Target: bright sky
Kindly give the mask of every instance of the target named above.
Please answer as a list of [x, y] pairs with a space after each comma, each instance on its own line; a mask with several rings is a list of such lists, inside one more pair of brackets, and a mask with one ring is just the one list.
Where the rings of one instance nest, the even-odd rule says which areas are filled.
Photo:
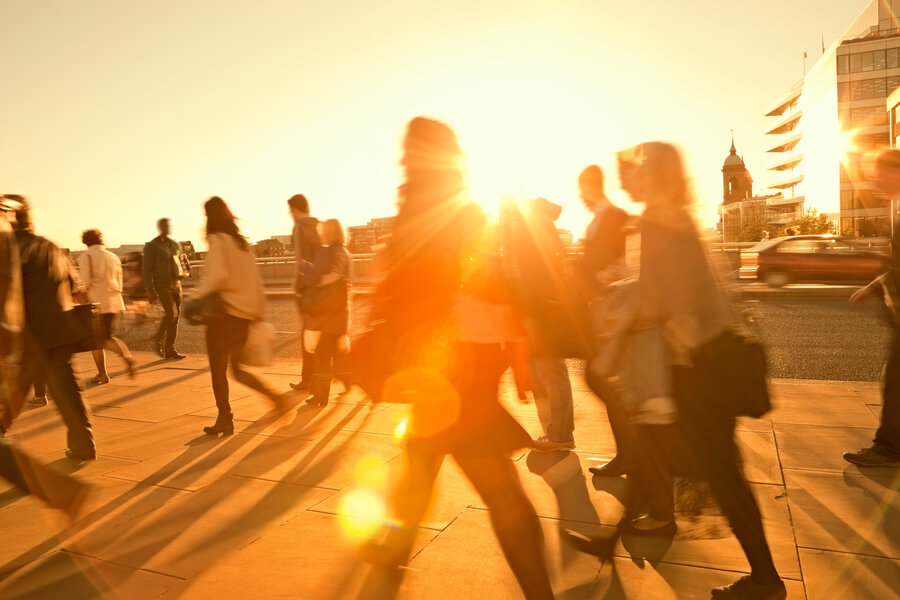
[[285, 202], [292, 193], [305, 192], [318, 218], [337, 217], [347, 226], [394, 214], [400, 140], [406, 120], [419, 114], [441, 118], [455, 128], [468, 158], [474, 193], [489, 205], [505, 192], [545, 196], [565, 206], [559, 223], [581, 237], [587, 219], [574, 186], [580, 168], [596, 161], [608, 171], [610, 198], [626, 205], [613, 171], [615, 150], [649, 139], [675, 140], [685, 150], [695, 181], [702, 224], [712, 226], [722, 193], [720, 168], [729, 148], [731, 128], [756, 182], [755, 192], [775, 180], [765, 170], [775, 159], [766, 153], [765, 112], [802, 74], [802, 51], [809, 52], [808, 67], [838, 37], [869, 0], [760, 0], [753, 2], [694, 0], [556, 0], [387, 0], [371, 1], [215, 0], [124, 2], [117, 0], [0, 0], [0, 83], [0, 192], [26, 194], [35, 205], [37, 231], [67, 247], [80, 248], [80, 231], [100, 227], [111, 247], [154, 238], [156, 218], [171, 217], [175, 236], [204, 246], [202, 204], [209, 195], [221, 195], [241, 219], [242, 230], [254, 241], [291, 230]]

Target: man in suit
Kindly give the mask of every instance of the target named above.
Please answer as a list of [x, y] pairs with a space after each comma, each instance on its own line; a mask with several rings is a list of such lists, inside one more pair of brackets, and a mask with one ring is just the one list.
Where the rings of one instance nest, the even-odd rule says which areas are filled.
[[844, 459], [853, 464], [866, 467], [900, 467], [900, 228], [897, 211], [900, 206], [900, 150], [886, 150], [877, 158], [875, 166], [875, 182], [878, 189], [890, 198], [893, 223], [892, 230], [890, 261], [885, 272], [869, 285], [853, 294], [849, 302], [859, 306], [878, 296], [882, 296], [890, 309], [892, 332], [890, 351], [885, 370], [883, 388], [883, 406], [880, 426], [876, 432], [872, 446], [856, 452], [848, 452], [843, 455]]
[[[294, 222], [293, 235], [293, 245], [295, 261], [294, 272], [294, 290], [297, 301], [300, 324], [300, 335], [302, 344], [305, 317], [302, 307], [302, 299], [306, 286], [301, 268], [303, 262], [314, 263], [316, 255], [321, 245], [317, 229], [318, 220], [310, 215], [310, 210], [307, 198], [302, 194], [296, 194], [288, 200], [289, 211]], [[315, 373], [315, 355], [303, 347], [301, 382], [290, 384], [293, 389], [298, 391], [309, 390]]]
[[[625, 226], [627, 218], [625, 211], [610, 202], [604, 193], [604, 173], [598, 165], [590, 165], [582, 171], [578, 180], [581, 197], [585, 205], [594, 216], [586, 231], [582, 268], [587, 296], [596, 299], [604, 295], [610, 283], [621, 278], [625, 249]], [[619, 476], [626, 473], [631, 450], [633, 434], [617, 391], [608, 381], [586, 369], [586, 380], [590, 389], [606, 404], [608, 417], [617, 447], [617, 455], [604, 465], [588, 468], [592, 473], [605, 476]]]
[[45, 368], [47, 381], [53, 399], [68, 429], [66, 456], [79, 461], [96, 459], [96, 454], [90, 418], [70, 363], [76, 344], [91, 334], [79, 322], [73, 312], [72, 290], [81, 284], [72, 262], [58, 247], [48, 240], [34, 234], [29, 205], [22, 197], [16, 212], [15, 235], [19, 251], [25, 322], [24, 348], [18, 386], [14, 398], [18, 406], [42, 364]]
[[154, 337], [156, 349], [162, 358], [177, 360], [183, 359], [187, 356], [179, 353], [175, 347], [178, 323], [183, 296], [181, 281], [185, 276], [180, 256], [180, 245], [170, 237], [170, 224], [168, 219], [164, 218], [158, 221], [158, 230], [160, 235], [146, 244], [143, 253], [143, 277], [149, 300], [151, 304], [158, 299], [165, 314]]

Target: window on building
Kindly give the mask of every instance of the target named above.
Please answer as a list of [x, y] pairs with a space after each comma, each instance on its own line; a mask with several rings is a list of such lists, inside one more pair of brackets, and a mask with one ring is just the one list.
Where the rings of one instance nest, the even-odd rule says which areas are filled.
[[888, 96], [900, 86], [900, 76], [890, 76], [886, 78], [886, 90]]
[[851, 100], [850, 90], [850, 86], [849, 82], [837, 83], [837, 94], [838, 102], [845, 102]]
[[864, 91], [863, 80], [858, 80], [850, 83], [851, 91], [851, 100], [858, 100], [865, 99], [863, 96]]
[[[900, 67], [900, 48], [891, 48], [886, 50], [886, 68], [890, 69]], [[848, 70], [849, 68], [849, 60], [848, 62]]]
[[886, 59], [886, 55], [885, 50], [877, 50], [873, 52], [873, 64], [874, 70], [881, 70], [885, 69]]
[[867, 52], [861, 53], [861, 71], [865, 72], [872, 71], [874, 67], [874, 52]]
[[841, 55], [837, 57], [837, 74], [840, 75], [847, 74], [850, 72], [849, 61], [849, 55]]
[[862, 55], [858, 53], [854, 54], [851, 54], [849, 58], [850, 68], [851, 73], [856, 73], [862, 71]]
[[885, 78], [877, 78], [872, 80], [872, 92], [874, 98], [882, 98], [886, 97], [886, 82]]

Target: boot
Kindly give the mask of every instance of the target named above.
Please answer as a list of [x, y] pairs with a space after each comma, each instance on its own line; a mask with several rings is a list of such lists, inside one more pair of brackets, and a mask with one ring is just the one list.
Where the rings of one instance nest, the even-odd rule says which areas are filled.
[[214, 425], [210, 427], [204, 427], [203, 430], [207, 435], [217, 435], [221, 433], [225, 435], [230, 435], [234, 433], [233, 414], [229, 412], [225, 413], [220, 412]]

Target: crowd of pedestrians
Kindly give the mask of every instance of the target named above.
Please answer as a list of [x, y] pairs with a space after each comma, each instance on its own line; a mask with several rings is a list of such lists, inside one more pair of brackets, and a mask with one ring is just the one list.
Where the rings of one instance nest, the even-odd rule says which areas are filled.
[[[746, 414], [727, 375], [737, 368], [730, 352], [743, 340], [742, 321], [691, 216], [692, 194], [679, 151], [668, 143], [646, 142], [616, 155], [622, 189], [645, 210], [638, 220], [608, 200], [602, 168], [590, 164], [577, 178], [581, 197], [591, 216], [581, 258], [570, 260], [555, 228], [562, 207], [544, 198], [504, 202], [496, 221], [489, 218], [467, 193], [464, 154], [452, 129], [440, 122], [418, 116], [408, 123], [401, 162], [403, 176], [394, 231], [376, 260], [378, 275], [368, 329], [352, 341], [349, 334], [351, 263], [340, 222], [312, 218], [308, 198], [298, 193], [286, 201], [293, 222], [294, 282], [303, 354], [301, 380], [290, 387], [307, 394], [307, 404], [326, 407], [334, 378], [346, 389], [358, 384], [374, 401], [411, 403], [405, 469], [391, 497], [392, 523], [360, 548], [361, 557], [382, 566], [400, 566], [408, 560], [444, 457], [451, 455], [483, 498], [501, 549], [527, 598], [553, 598], [540, 525], [510, 457], [513, 450], [568, 451], [577, 447], [568, 358], [584, 359], [587, 385], [604, 404], [618, 452], [611, 461], [589, 469], [596, 476], [627, 476], [631, 489], [617, 534], [593, 539], [570, 532], [567, 539], [584, 552], [610, 556], [619, 534], [672, 536], [676, 534], [674, 476], [687, 475], [707, 481], [749, 562], [751, 574], [712, 592], [714, 598], [773, 600], [787, 597], [763, 530], [759, 507], [742, 471], [734, 433], [736, 416]], [[162, 359], [183, 360], [175, 345], [181, 316], [206, 326], [207, 354], [218, 415], [207, 435], [234, 433], [227, 373], [268, 399], [277, 412], [291, 409], [289, 399], [242, 366], [242, 353], [266, 309], [263, 282], [254, 256], [225, 200], [212, 196], [204, 205], [208, 246], [201, 283], [185, 303], [181, 283], [190, 273], [166, 218], [158, 221], [159, 236], [146, 244], [141, 260], [123, 263], [104, 247], [100, 230], [85, 230], [78, 270], [59, 247], [35, 233], [28, 200], [9, 194], [0, 202], [0, 371], [3, 375], [0, 411], [3, 429], [11, 427], [33, 386], [35, 404], [45, 403], [44, 382], [67, 427], [67, 457], [82, 461], [96, 458], [91, 420], [70, 362], [74, 352], [92, 351], [97, 370], [93, 384], [109, 383], [105, 349], [119, 355], [133, 378], [138, 368], [129, 348], [115, 335], [117, 317], [125, 308], [123, 293], [144, 294], [164, 312], [153, 342]], [[70, 511], [79, 505], [85, 490], [76, 480], [50, 469], [4, 438], [0, 450], [0, 474], [22, 489], [41, 495], [50, 505]], [[895, 337], [885, 379], [883, 420], [872, 447], [844, 457], [861, 466], [900, 465], [900, 319], [894, 318]], [[533, 440], [499, 401], [500, 377], [511, 368], [521, 398], [533, 397], [544, 434]], [[894, 236], [889, 272], [852, 297], [856, 305], [882, 294], [891, 307], [900, 306], [900, 237]], [[900, 196], [900, 151], [889, 151], [877, 160], [878, 184], [887, 195]], [[627, 261], [628, 240], [640, 234], [638, 264]]]

